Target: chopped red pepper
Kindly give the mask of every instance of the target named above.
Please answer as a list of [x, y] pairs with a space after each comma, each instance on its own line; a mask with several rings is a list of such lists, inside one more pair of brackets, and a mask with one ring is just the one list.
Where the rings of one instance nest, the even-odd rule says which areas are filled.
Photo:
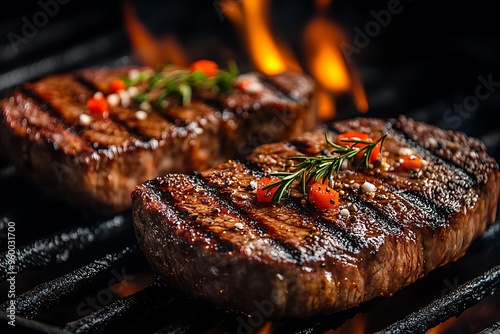
[[267, 203], [271, 202], [274, 195], [279, 186], [278, 185], [270, 189], [263, 190], [265, 189], [262, 189], [273, 183], [280, 180], [276, 178], [264, 177], [257, 181], [257, 198], [258, 202], [263, 203]]
[[328, 209], [332, 209], [338, 207], [339, 203], [339, 193], [328, 186], [328, 185], [321, 182], [315, 182], [309, 187], [308, 200], [313, 204], [320, 210]]
[[108, 103], [106, 97], [102, 96], [94, 96], [87, 101], [87, 106], [90, 111], [94, 113], [98, 113], [102, 114], [108, 111], [109, 107], [108, 108]]
[[110, 85], [110, 93], [117, 93], [121, 91], [126, 89], [127, 87], [126, 83], [122, 80], [120, 79], [116, 79], [112, 81]]
[[240, 90], [241, 91], [245, 92], [246, 90], [249, 86], [251, 84], [251, 80], [247, 79], [241, 79], [243, 80], [239, 80], [236, 84], [236, 88]]
[[217, 74], [218, 70], [219, 69], [217, 64], [213, 61], [209, 60], [206, 60], [202, 59], [204, 60], [200, 60], [193, 62], [190, 66], [191, 73], [192, 72], [198, 71], [204, 74], [208, 77], [214, 76]]
[[420, 169], [422, 166], [422, 160], [419, 156], [415, 155], [411, 154], [413, 155], [408, 155], [402, 156], [399, 160], [400, 165], [396, 168], [397, 170], [402, 171], [408, 171]]
[[[336, 144], [341, 145], [347, 146], [351, 146], [354, 144], [350, 142], [346, 142], [343, 140], [360, 140], [364, 141], [373, 142], [373, 140], [368, 134], [360, 132], [352, 131], [350, 132], [342, 133], [337, 137]], [[369, 163], [373, 163], [380, 159], [381, 142], [379, 142], [374, 148], [371, 153], [369, 159]], [[356, 155], [356, 159], [362, 159], [365, 152], [364, 150]], [[363, 148], [367, 144], [357, 143], [352, 147], [359, 148]]]

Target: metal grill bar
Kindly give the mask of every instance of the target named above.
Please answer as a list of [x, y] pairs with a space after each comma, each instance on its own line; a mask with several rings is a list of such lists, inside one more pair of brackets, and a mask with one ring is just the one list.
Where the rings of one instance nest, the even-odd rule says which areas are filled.
[[[37, 240], [25, 246], [16, 249], [16, 272], [20, 273], [27, 270], [44, 268], [51, 264], [67, 262], [71, 258], [74, 253], [86, 249], [95, 244], [101, 244], [109, 240], [123, 235], [131, 229], [131, 218], [119, 215], [98, 224], [88, 227], [78, 227], [65, 232], [58, 233], [48, 237]], [[7, 277], [8, 260], [6, 251], [0, 255], [0, 281], [4, 281]]]
[[[20, 328], [20, 333], [26, 332], [27, 333], [34, 333], [57, 334], [72, 334], [68, 332], [56, 327], [47, 325], [43, 323], [34, 320], [22, 318], [21, 316], [16, 319], [16, 328]], [[14, 329], [6, 323], [10, 320], [7, 316], [5, 312], [1, 311], [0, 312], [0, 332], [4, 333], [8, 333]], [[5, 328], [5, 332], [1, 330]], [[3, 328], [1, 325], [4, 325]]]
[[[104, 283], [109, 277], [111, 271], [118, 268], [131, 260], [132, 256], [138, 254], [137, 245], [126, 248], [122, 251], [106, 255], [106, 256], [76, 270], [51, 281], [40, 284], [33, 289], [16, 298], [16, 306], [18, 315], [30, 319], [54, 306], [82, 297], [94, 288]], [[4, 310], [8, 305], [2, 305]]]
[[478, 334], [498, 334], [500, 331], [500, 322], [498, 322], [489, 328], [483, 330]]
[[117, 300], [104, 308], [84, 318], [68, 323], [64, 329], [72, 333], [78, 334], [85, 333], [104, 333], [128, 325], [132, 320], [148, 313], [154, 309], [166, 304], [171, 305], [175, 305], [175, 297], [165, 286], [161, 278], [158, 278], [146, 288], [134, 294], [121, 299]]
[[465, 284], [459, 286], [457, 290], [453, 291], [441, 298], [436, 300], [420, 310], [411, 314], [383, 330], [377, 333], [404, 333], [408, 332], [415, 333], [424, 333], [429, 329], [436, 326], [441, 323], [450, 318], [458, 315], [466, 309], [477, 303], [483, 298], [488, 295], [492, 295], [500, 286], [500, 264]]

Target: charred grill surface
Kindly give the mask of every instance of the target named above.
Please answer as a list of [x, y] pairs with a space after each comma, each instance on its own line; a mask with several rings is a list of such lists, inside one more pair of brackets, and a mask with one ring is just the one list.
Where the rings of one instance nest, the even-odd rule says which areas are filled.
[[[80, 115], [87, 110], [86, 101], [98, 91], [108, 94], [111, 81], [127, 74], [132, 67], [114, 68], [94, 68], [77, 71], [73, 73], [52, 75], [35, 82], [25, 84], [14, 91], [11, 96], [0, 102], [1, 115], [0, 126], [0, 149], [18, 169], [29, 176], [51, 194], [59, 195], [75, 205], [101, 213], [115, 213], [130, 208], [130, 193], [137, 184], [166, 173], [182, 172], [187, 173], [197, 170], [204, 170], [224, 161], [249, 153], [253, 147], [264, 142], [279, 141], [313, 127], [316, 122], [313, 99], [313, 85], [310, 79], [302, 75], [290, 73], [269, 77], [256, 73], [244, 74], [262, 83], [262, 90], [258, 92], [236, 92], [214, 97], [197, 96], [188, 106], [172, 106], [150, 112], [145, 120], [136, 116], [137, 107], [109, 106], [109, 117], [92, 114], [90, 124], [81, 121]], [[265, 132], [266, 136], [257, 136]]]
[[[260, 307], [267, 307], [270, 318], [304, 317], [346, 309], [380, 296], [389, 296], [422, 277], [430, 271], [462, 256], [472, 242], [495, 219], [500, 183], [497, 165], [480, 142], [459, 132], [446, 131], [403, 117], [388, 121], [372, 118], [358, 118], [339, 122], [296, 137], [292, 141], [262, 145], [243, 161], [230, 161], [195, 175], [171, 174], [151, 180], [137, 187], [132, 194], [134, 227], [141, 247], [152, 266], [185, 292], [233, 310], [251, 312]], [[372, 169], [355, 172], [351, 169], [341, 170], [334, 178], [334, 187], [341, 195], [338, 209], [319, 211], [309, 204], [303, 204], [299, 189], [292, 189], [290, 197], [277, 205], [257, 203], [254, 183], [263, 175], [272, 171], [290, 169], [285, 157], [300, 155], [318, 155], [327, 146], [323, 144], [325, 130], [333, 141], [339, 133], [350, 131], [367, 132], [375, 139], [385, 133], [390, 134], [384, 146], [386, 164], [396, 166], [402, 148], [411, 149], [427, 161], [425, 172], [418, 175], [386, 169], [376, 164]], [[375, 194], [366, 193], [356, 187], [367, 181], [377, 187]], [[340, 214], [341, 209], [349, 209], [349, 216]]]

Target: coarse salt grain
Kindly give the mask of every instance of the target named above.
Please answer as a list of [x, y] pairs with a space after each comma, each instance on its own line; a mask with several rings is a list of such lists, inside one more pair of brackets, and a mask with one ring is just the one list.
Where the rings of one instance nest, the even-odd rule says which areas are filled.
[[342, 209], [340, 212], [341, 215], [345, 217], [348, 217], [350, 215], [350, 211], [347, 209]]
[[111, 94], [107, 96], [107, 99], [109, 106], [116, 106], [120, 103], [120, 99], [119, 95], [115, 94]]
[[345, 159], [342, 162], [341, 166], [341, 170], [345, 170], [349, 168], [349, 160]]
[[428, 138], [426, 141], [427, 145], [432, 149], [434, 149], [438, 144], [437, 140], [433, 138]]
[[369, 182], [365, 181], [362, 186], [361, 185], [363, 191], [366, 192], [371, 193], [376, 191], [376, 186]]
[[405, 156], [414, 154], [413, 150], [409, 148], [405, 147], [401, 147], [398, 152], [400, 156]]
[[135, 112], [135, 115], [137, 119], [141, 120], [145, 120], [147, 118], [148, 114], [143, 110], [139, 110]]
[[91, 124], [92, 119], [89, 115], [85, 114], [80, 114], [79, 119], [80, 124], [86, 126]]
[[104, 96], [102, 92], [100, 91], [98, 91], [94, 93], [93, 97], [97, 99], [99, 99], [103, 97]]
[[249, 93], [257, 93], [262, 91], [264, 87], [261, 82], [256, 81], [252, 81], [247, 85], [245, 86], [244, 90]]
[[131, 100], [130, 94], [126, 91], [120, 91], [119, 94], [121, 102], [121, 106], [125, 108], [129, 107]]
[[139, 92], [138, 88], [134, 86], [130, 86], [132, 87], [127, 88], [127, 93], [128, 91], [129, 95], [133, 97], [137, 95]]

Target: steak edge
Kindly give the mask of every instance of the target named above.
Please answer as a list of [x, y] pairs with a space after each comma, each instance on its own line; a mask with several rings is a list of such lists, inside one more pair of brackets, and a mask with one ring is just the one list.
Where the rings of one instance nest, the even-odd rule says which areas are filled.
[[[431, 271], [463, 256], [471, 243], [495, 220], [500, 184], [498, 165], [487, 153], [483, 143], [460, 132], [446, 131], [402, 116], [389, 121], [373, 118], [359, 118], [332, 123], [284, 142], [262, 145], [244, 160], [230, 161], [195, 175], [171, 174], [150, 180], [136, 187], [132, 194], [134, 227], [139, 244], [153, 269], [186, 294], [208, 300], [221, 307], [240, 312], [250, 313], [256, 310], [256, 304], [265, 305], [270, 311], [269, 319], [303, 318], [340, 311], [380, 296], [390, 296], [419, 279]], [[341, 193], [338, 209], [319, 211], [308, 204], [304, 205], [298, 191], [292, 189], [289, 197], [277, 205], [257, 203], [254, 182], [271, 171], [287, 170], [286, 157], [301, 155], [318, 155], [326, 147], [324, 137], [326, 131], [331, 140], [345, 131], [363, 131], [375, 137], [388, 133], [384, 148], [386, 164], [394, 165], [399, 158], [401, 148], [410, 149], [426, 161], [425, 170], [420, 175], [383, 169], [379, 166], [356, 172], [350, 169], [340, 171], [334, 178], [334, 188]], [[374, 195], [366, 193], [353, 185], [371, 182], [377, 189]], [[349, 216], [340, 215], [341, 209], [349, 209]]]
[[[0, 151], [24, 174], [30, 178], [51, 196], [62, 198], [75, 206], [101, 214], [115, 213], [129, 209], [131, 205], [130, 193], [137, 184], [167, 173], [187, 173], [212, 167], [226, 160], [247, 154], [258, 144], [282, 140], [315, 126], [317, 121], [313, 96], [314, 88], [312, 81], [304, 75], [293, 73], [285, 73], [274, 76], [265, 76], [256, 72], [242, 74], [259, 82], [262, 89], [257, 92], [236, 91], [230, 94], [208, 97], [195, 97], [188, 106], [174, 106], [150, 112], [146, 119], [140, 119], [135, 115], [140, 106], [110, 106], [108, 118], [96, 116], [88, 111], [86, 101], [98, 91], [108, 95], [111, 82], [133, 69], [144, 70], [144, 66], [117, 68], [89, 68], [70, 73], [50, 75], [38, 81], [24, 84], [0, 102]], [[93, 118], [90, 124], [82, 123], [80, 116], [83, 112]]]

